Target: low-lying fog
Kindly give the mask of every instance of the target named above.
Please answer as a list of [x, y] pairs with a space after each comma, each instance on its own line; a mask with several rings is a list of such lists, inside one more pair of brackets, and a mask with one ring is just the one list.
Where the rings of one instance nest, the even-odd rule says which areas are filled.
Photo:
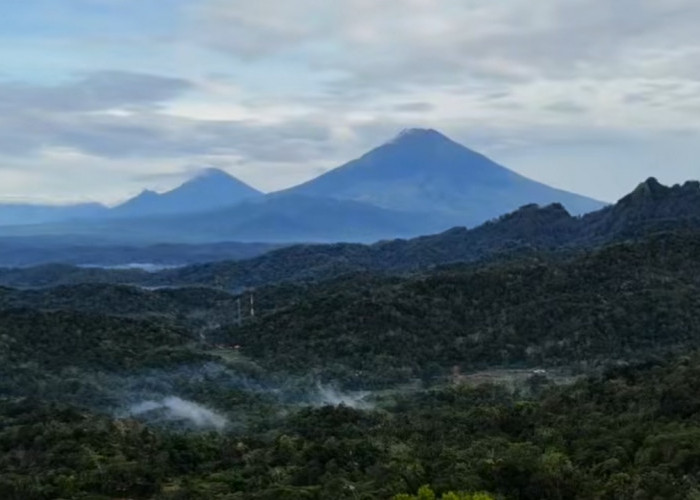
[[119, 418], [134, 418], [156, 424], [177, 425], [199, 430], [221, 430], [233, 428], [244, 428], [250, 420], [248, 414], [256, 405], [285, 412], [298, 408], [342, 405], [358, 409], [372, 409], [369, 391], [343, 391], [335, 386], [301, 378], [287, 377], [281, 380], [241, 373], [229, 367], [213, 362], [195, 366], [186, 366], [171, 370], [155, 370], [122, 376], [108, 375], [105, 380], [96, 379], [95, 384], [101, 387], [108, 387], [111, 412]]

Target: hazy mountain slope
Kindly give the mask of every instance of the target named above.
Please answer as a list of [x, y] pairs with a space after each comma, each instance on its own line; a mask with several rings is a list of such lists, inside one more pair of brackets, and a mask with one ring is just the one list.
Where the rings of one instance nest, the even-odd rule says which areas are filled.
[[[581, 249], [669, 230], [700, 231], [700, 184], [691, 181], [682, 186], [663, 187], [654, 179], [649, 179], [616, 205], [580, 218], [573, 217], [560, 205], [555, 204], [544, 207], [529, 205], [471, 230], [456, 228], [438, 234], [406, 240], [383, 241], [369, 246], [344, 244], [294, 246], [277, 250], [247, 261], [214, 263], [163, 272], [152, 278], [171, 282], [203, 284], [217, 281], [233, 287], [252, 286], [274, 282], [313, 278], [322, 279], [353, 271], [375, 270], [390, 271], [408, 271], [457, 262], [468, 262], [508, 255], [516, 256], [533, 252]], [[639, 195], [649, 191], [651, 185], [655, 196]]]
[[[137, 283], [156, 286], [200, 284], [222, 286], [233, 289], [283, 281], [327, 278], [350, 272], [370, 270], [401, 272], [458, 262], [469, 262], [503, 256], [519, 256], [525, 253], [590, 248], [609, 242], [635, 238], [667, 230], [700, 231], [700, 184], [694, 182], [667, 188], [659, 185], [655, 179], [649, 179], [616, 205], [580, 218], [572, 217], [560, 204], [541, 207], [530, 205], [471, 230], [456, 228], [442, 233], [406, 240], [383, 241], [372, 245], [350, 244], [315, 245], [296, 245], [273, 251], [253, 259], [237, 262], [218, 262], [153, 273], [113, 272], [53, 266], [47, 269], [0, 270], [0, 283], [16, 286], [46, 286], [53, 283], [102, 282]], [[291, 202], [281, 197], [279, 204], [289, 203], [296, 208], [302, 205], [296, 201]], [[332, 215], [325, 230], [332, 228]]]
[[91, 237], [116, 244], [181, 243], [208, 243], [232, 240], [281, 243], [296, 242], [366, 242], [438, 232], [454, 226], [474, 226], [527, 204], [563, 203], [574, 215], [603, 207], [600, 202], [552, 188], [523, 177], [452, 141], [436, 131], [413, 129], [405, 132], [395, 139], [358, 159], [300, 186], [267, 196], [220, 170], [208, 169], [176, 189], [162, 194], [148, 191], [96, 217], [76, 221], [59, 215], [48, 221], [33, 219], [19, 227], [0, 227], [0, 236], [58, 236]]
[[561, 203], [575, 215], [600, 209], [604, 204], [595, 200], [556, 189], [528, 179], [453, 141], [434, 130], [412, 129], [403, 132], [395, 139], [373, 150], [361, 157], [306, 183], [288, 190], [293, 193], [349, 199], [371, 203], [385, 208], [433, 213], [453, 225], [457, 224], [470, 226], [511, 211], [523, 205], [533, 203], [540, 204]]
[[48, 205], [26, 204], [9, 204], [0, 204], [0, 226], [8, 226], [46, 223], [69, 219], [78, 219], [99, 217], [107, 214], [108, 210], [105, 206], [95, 203], [91, 203], [71, 205]]
[[[0, 228], [3, 234], [9, 233], [3, 226], [23, 226], [65, 222], [67, 221], [148, 216], [153, 215], [173, 214], [203, 212], [233, 205], [262, 196], [262, 193], [223, 171], [216, 169], [204, 169], [197, 175], [177, 188], [162, 194], [147, 190], [118, 206], [111, 209], [96, 203], [66, 205], [0, 204]], [[39, 234], [43, 227], [27, 227], [23, 234]], [[49, 231], [54, 234], [61, 231]]]
[[235, 205], [241, 202], [262, 196], [262, 193], [223, 171], [218, 169], [205, 169], [195, 177], [177, 188], [162, 194], [147, 190], [110, 211], [110, 215], [114, 217], [137, 217], [153, 215], [173, 214], [203, 212]]
[[294, 195], [274, 195], [246, 202], [230, 207], [209, 212], [163, 215], [154, 215], [120, 219], [106, 219], [25, 227], [3, 228], [3, 236], [29, 236], [33, 234], [88, 236], [124, 244], [153, 244], [163, 242], [197, 244], [230, 241], [268, 243], [355, 241], [368, 242], [375, 241], [388, 235], [408, 237], [435, 231], [443, 227], [427, 215], [393, 211], [353, 201]]

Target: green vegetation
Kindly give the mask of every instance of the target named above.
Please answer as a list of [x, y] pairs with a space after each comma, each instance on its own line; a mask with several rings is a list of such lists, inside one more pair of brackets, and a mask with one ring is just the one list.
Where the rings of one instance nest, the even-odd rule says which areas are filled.
[[[439, 497], [439, 500], [493, 500], [494, 497], [486, 493], [466, 493], [462, 492], [456, 493], [452, 492], [448, 492]], [[438, 498], [433, 490], [429, 486], [425, 485], [419, 489], [417, 495], [400, 494], [393, 497], [393, 500], [438, 500]]]
[[49, 405], [28, 399], [4, 399], [0, 406], [0, 497], [8, 499], [105, 498], [354, 499], [389, 498], [418, 490], [420, 499], [434, 491], [437, 498], [455, 499], [453, 492], [488, 491], [494, 498], [535, 499], [594, 498], [687, 499], [700, 495], [700, 424], [700, 356], [694, 355], [672, 362], [620, 369], [567, 387], [551, 387], [535, 397], [508, 393], [495, 386], [462, 386], [400, 396], [374, 410], [354, 410], [345, 406], [299, 409], [272, 426], [225, 433], [174, 432], [128, 420], [117, 420], [57, 404]]
[[[178, 280], [194, 283], [214, 279], [215, 288], [143, 289], [109, 282], [88, 284], [75, 274], [61, 287], [34, 289], [0, 288], [0, 498], [5, 500], [94, 499], [389, 500], [700, 499], [700, 232], [687, 230], [666, 232], [588, 250], [571, 248], [554, 253], [515, 245], [503, 259], [429, 267], [428, 262], [450, 263], [465, 235], [458, 230], [427, 240], [378, 244], [364, 267], [356, 265], [369, 247], [341, 245], [322, 249], [335, 254], [331, 264], [312, 247], [291, 247], [233, 267], [268, 284], [238, 296], [229, 292], [231, 275], [216, 273], [221, 264], [177, 270]], [[529, 207], [483, 228], [502, 250], [514, 240], [497, 238], [505, 223], [521, 229], [521, 235], [538, 233], [554, 246], [568, 225], [557, 206], [542, 210]], [[645, 212], [628, 208], [660, 195], [654, 184], [645, 184], [619, 207], [604, 210], [586, 222], [591, 242], [607, 223], [618, 234], [627, 234]], [[48, 267], [44, 277], [38, 269], [28, 270], [41, 285], [66, 279], [66, 268]], [[664, 194], [671, 210], [696, 192], [692, 185]], [[254, 292], [257, 315], [250, 315], [247, 299]], [[666, 227], [663, 209], [653, 223]], [[243, 323], [238, 325], [238, 300], [242, 301]], [[85, 281], [116, 276], [99, 272]], [[439, 248], [446, 238], [454, 238], [448, 250]], [[402, 267], [397, 260], [416, 252]], [[511, 384], [488, 383], [510, 377]], [[296, 254], [297, 264], [284, 268]]]
[[265, 366], [300, 373], [315, 369], [320, 376], [341, 381], [348, 386], [396, 384], [415, 377], [428, 381], [446, 377], [456, 366], [463, 372], [496, 366], [513, 367], [565, 367], [581, 373], [613, 363], [640, 360], [667, 352], [700, 347], [700, 259], [700, 235], [696, 233], [666, 233], [641, 242], [621, 244], [559, 260], [536, 257], [509, 263], [495, 263], [484, 266], [456, 266], [404, 278], [356, 275], [299, 290], [305, 297], [275, 310], [240, 328], [222, 329], [221, 336], [228, 343], [242, 344], [242, 351]]

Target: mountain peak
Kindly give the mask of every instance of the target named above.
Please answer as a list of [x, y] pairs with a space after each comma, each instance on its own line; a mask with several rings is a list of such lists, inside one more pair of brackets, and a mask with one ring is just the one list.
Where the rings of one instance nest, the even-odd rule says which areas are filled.
[[227, 172], [221, 169], [213, 167], [206, 167], [208, 168], [203, 168], [197, 172], [195, 176], [190, 180], [205, 179], [236, 179]]
[[535, 219], [552, 221], [563, 220], [569, 220], [573, 217], [561, 203], [556, 202], [544, 205], [532, 203], [522, 206], [517, 210], [502, 216], [497, 220], [502, 221], [517, 221], [521, 222], [529, 219], [533, 220]]
[[655, 177], [650, 177], [637, 188], [645, 191], [653, 193], [657, 193], [666, 190], [666, 186], [662, 185]]
[[672, 189], [663, 185], [654, 177], [650, 177], [645, 181], [638, 185], [636, 189], [619, 201], [624, 205], [645, 200], [656, 200], [665, 197]]
[[433, 141], [437, 140], [442, 141], [450, 141], [450, 139], [436, 130], [427, 128], [405, 128], [396, 137], [388, 143], [392, 144], [421, 141]]
[[203, 212], [231, 206], [262, 195], [262, 193], [249, 186], [221, 169], [213, 168], [206, 168], [199, 171], [192, 178], [173, 190], [160, 194], [147, 190], [116, 208], [114, 214], [121, 216], [131, 216], [158, 215]]
[[655, 178], [649, 178], [638, 186], [635, 190], [623, 198], [609, 211], [615, 219], [617, 224], [623, 224], [627, 220], [666, 221], [688, 216], [696, 218], [700, 212], [700, 183], [696, 181], [689, 181], [681, 185], [677, 184], [669, 187], [662, 184]]
[[143, 199], [152, 198], [156, 198], [161, 195], [156, 192], [152, 190], [148, 189], [143, 189], [136, 197], [136, 198]]
[[[165, 194], [171, 194], [191, 190], [205, 190], [214, 189], [215, 191], [227, 194], [232, 194], [229, 190], [234, 190], [239, 194], [249, 196], [260, 193], [256, 190], [222, 169], [211, 167], [198, 170], [195, 175], [178, 187]], [[200, 193], [205, 195], [208, 193]]]

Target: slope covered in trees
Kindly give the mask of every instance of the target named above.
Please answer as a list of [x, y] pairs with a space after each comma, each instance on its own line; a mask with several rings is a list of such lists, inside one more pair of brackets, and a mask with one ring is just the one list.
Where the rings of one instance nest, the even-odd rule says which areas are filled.
[[372, 410], [356, 410], [345, 407], [306, 408], [293, 413], [273, 429], [265, 428], [238, 433], [178, 433], [128, 420], [118, 420], [58, 404], [47, 405], [33, 399], [0, 399], [0, 496], [7, 499], [102, 498], [219, 499], [379, 499], [416, 492], [449, 496], [450, 491], [487, 491], [495, 498], [531, 500], [574, 498], [688, 499], [700, 494], [697, 462], [700, 458], [698, 417], [700, 413], [700, 360], [696, 354], [672, 362], [625, 368], [566, 387], [551, 387], [531, 396], [506, 392], [494, 386], [471, 387], [461, 386], [399, 397]]
[[[479, 260], [449, 258], [473, 251], [470, 233], [459, 230], [420, 240], [364, 246], [296, 247], [241, 264], [260, 283], [284, 281], [236, 295], [228, 274], [217, 274], [218, 264], [152, 275], [130, 271], [113, 274], [80, 269], [103, 282], [34, 289], [0, 288], [0, 498], [27, 500], [65, 498], [244, 499], [408, 499], [412, 498], [581, 499], [684, 499], [700, 497], [700, 351], [700, 232], [694, 226], [694, 184], [665, 189], [649, 182], [616, 206], [588, 217], [586, 239], [594, 248], [561, 245], [561, 234], [582, 234], [558, 207], [524, 209], [480, 229], [506, 254]], [[113, 277], [189, 283], [207, 282], [216, 286], [150, 289], [110, 283]], [[525, 368], [511, 385], [482, 384], [470, 371]], [[45, 286], [65, 278], [65, 268], [48, 268], [54, 275], [30, 270]], [[512, 246], [512, 234], [541, 235], [542, 246]], [[238, 325], [238, 298], [243, 298], [243, 325]], [[247, 300], [254, 292], [256, 315], [251, 316]], [[618, 235], [623, 241], [608, 243], [605, 235]], [[380, 260], [376, 253], [384, 244], [389, 250]]]
[[492, 366], [566, 366], [585, 371], [598, 364], [637, 359], [666, 350], [700, 346], [700, 332], [697, 321], [700, 316], [700, 232], [659, 234], [642, 242], [619, 244], [560, 260], [534, 258], [484, 266], [455, 266], [403, 278], [360, 275], [301, 289], [303, 297], [238, 328], [231, 327], [220, 332], [224, 340], [241, 344], [244, 353], [269, 365], [300, 372], [316, 366], [334, 378], [362, 385], [369, 380], [395, 383], [412, 377], [431, 378], [445, 375], [454, 365], [465, 371]]

